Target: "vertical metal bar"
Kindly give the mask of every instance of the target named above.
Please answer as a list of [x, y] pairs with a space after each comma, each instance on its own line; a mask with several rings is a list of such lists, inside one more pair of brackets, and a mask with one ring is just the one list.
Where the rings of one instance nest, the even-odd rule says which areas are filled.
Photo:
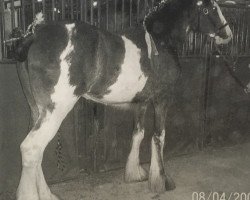
[[73, 0], [70, 0], [70, 6], [71, 10], [70, 14], [71, 16], [71, 20], [75, 19], [74, 18], [74, 5]]
[[93, 0], [90, 0], [90, 22], [92, 26], [94, 24], [94, 20], [93, 15], [94, 17], [93, 8], [93, 2], [94, 4]]
[[11, 0], [11, 25], [12, 31], [15, 27], [15, 13], [14, 0]]
[[25, 0], [21, 0], [21, 16], [22, 20], [21, 18], [22, 23], [22, 27], [23, 31], [26, 31], [25, 14]]
[[155, 1], [156, 0], [152, 0], [152, 9], [154, 7]]
[[109, 0], [106, 0], [106, 28], [108, 31], [109, 27]]
[[52, 19], [54, 22], [55, 18], [56, 11], [55, 8], [55, 0], [52, 0]]
[[65, 20], [65, 0], [62, 0], [62, 5], [61, 3], [62, 9], [62, 20]]
[[124, 29], [124, 15], [125, 5], [124, 0], [122, 0], [122, 29]]
[[144, 0], [144, 11], [146, 15], [147, 11], [147, 10], [149, 6], [148, 5], [148, 0]]
[[84, 0], [84, 22], [87, 22], [87, 0]]
[[76, 0], [76, 20], [79, 20], [79, 0]]
[[99, 0], [97, 1], [98, 11], [98, 26], [100, 29], [101, 23], [101, 0]]
[[83, 21], [84, 21], [84, 14], [83, 16], [84, 5], [83, 0], [80, 0], [80, 20]]
[[137, 24], [139, 24], [139, 20], [140, 10], [140, 0], [137, 0], [137, 14], [136, 18]]
[[129, 25], [131, 28], [132, 24], [132, 0], [130, 0], [129, 9], [129, 20], [130, 18]]
[[114, 30], [116, 33], [117, 29], [117, 0], [114, 0], [114, 10], [115, 8], [114, 13]]
[[17, 19], [17, 23], [18, 27], [22, 28], [21, 27], [21, 10], [19, 7], [17, 10], [17, 14], [18, 18]]
[[44, 15], [45, 21], [47, 19], [46, 8], [46, 4], [45, 0], [42, 0], [42, 10]]
[[5, 46], [3, 42], [5, 38], [5, 32], [4, 34], [5, 27], [3, 26], [5, 26], [4, 11], [4, 3], [2, 0], [0, 3], [0, 24], [1, 38], [0, 43], [1, 41], [0, 45], [1, 43], [1, 52], [0, 59], [3, 59], [5, 54], [4, 55], [5, 50]]
[[32, 0], [32, 11], [33, 19], [35, 16], [35, 12], [36, 14], [35, 7], [35, 0]]

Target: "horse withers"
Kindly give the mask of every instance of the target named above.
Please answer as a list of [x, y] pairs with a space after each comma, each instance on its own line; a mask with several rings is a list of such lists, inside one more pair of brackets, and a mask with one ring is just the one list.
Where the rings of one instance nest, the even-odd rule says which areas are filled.
[[[144, 19], [144, 30], [139, 38], [144, 38], [142, 43], [133, 39], [133, 34], [126, 35], [116, 35], [97, 28], [84, 23], [76, 23], [58, 22], [44, 23], [40, 20], [31, 27], [31, 33], [19, 41], [16, 58], [20, 61], [18, 68], [20, 79], [30, 106], [33, 121], [31, 130], [21, 144], [22, 164], [22, 174], [17, 193], [17, 200], [54, 200], [59, 199], [50, 190], [46, 183], [41, 166], [44, 150], [57, 132], [63, 120], [81, 96], [106, 105], [126, 108], [133, 107], [135, 111], [135, 127], [133, 133], [131, 149], [126, 165], [125, 176], [125, 182], [136, 182], [148, 179], [149, 189], [153, 192], [159, 193], [176, 188], [174, 182], [164, 168], [163, 152], [165, 137], [165, 117], [167, 109], [171, 102], [171, 95], [174, 91], [173, 86], [178, 73], [174, 73], [180, 64], [178, 58], [178, 48], [183, 42], [189, 31], [195, 31], [209, 35], [218, 44], [226, 44], [232, 39], [232, 33], [217, 3], [212, 0], [167, 0], [162, 2], [151, 11]], [[144, 135], [144, 121], [146, 109], [149, 104], [153, 104], [155, 111], [155, 130], [152, 135], [151, 150], [151, 161], [149, 173], [141, 167], [139, 159], [139, 148]]]

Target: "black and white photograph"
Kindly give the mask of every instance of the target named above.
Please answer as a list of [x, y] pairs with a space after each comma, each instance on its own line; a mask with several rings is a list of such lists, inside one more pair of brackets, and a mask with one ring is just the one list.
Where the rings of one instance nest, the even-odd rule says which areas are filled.
[[250, 200], [250, 0], [0, 0], [0, 200]]

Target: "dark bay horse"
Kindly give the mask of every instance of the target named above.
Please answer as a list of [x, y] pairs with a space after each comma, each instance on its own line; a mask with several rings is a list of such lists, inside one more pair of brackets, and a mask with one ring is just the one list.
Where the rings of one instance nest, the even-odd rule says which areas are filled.
[[[71, 23], [63, 22], [43, 23], [42, 20], [36, 22], [32, 29], [32, 33], [20, 42], [17, 49], [17, 58], [20, 62], [18, 68], [21, 81], [32, 112], [33, 123], [30, 131], [21, 145], [22, 163], [22, 174], [17, 193], [17, 200], [54, 200], [59, 199], [50, 190], [46, 183], [41, 166], [44, 150], [48, 144], [57, 132], [63, 120], [76, 103], [81, 97], [112, 106], [127, 108], [132, 106], [135, 110], [135, 126], [132, 139], [131, 150], [126, 164], [125, 177], [125, 182], [132, 182], [148, 180], [150, 191], [159, 193], [176, 188], [174, 182], [164, 169], [163, 150], [165, 138], [165, 119], [166, 111], [171, 102], [172, 84], [169, 80], [173, 78], [168, 69], [178, 69], [178, 45], [183, 43], [185, 37], [189, 31], [195, 31], [209, 35], [218, 44], [226, 44], [232, 39], [232, 33], [217, 3], [212, 0], [164, 0], [150, 12], [144, 19], [144, 31], [140, 38], [145, 38], [141, 44], [129, 37], [116, 35], [83, 23]], [[149, 174], [141, 167], [139, 159], [139, 148], [144, 135], [144, 118], [148, 104], [153, 104], [155, 109], [155, 131], [152, 135], [151, 150], [151, 161]], [[164, 63], [157, 61], [163, 59]], [[28, 65], [23, 62], [27, 61]]]

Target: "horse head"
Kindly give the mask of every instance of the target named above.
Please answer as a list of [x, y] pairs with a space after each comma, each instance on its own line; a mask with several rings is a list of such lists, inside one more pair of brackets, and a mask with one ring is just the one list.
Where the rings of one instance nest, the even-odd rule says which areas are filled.
[[195, 17], [191, 23], [189, 24], [191, 24], [190, 28], [194, 30], [208, 35], [213, 38], [214, 38], [216, 44], [226, 44], [230, 42], [232, 38], [232, 34], [233, 35], [228, 23], [223, 15], [221, 10], [218, 4], [213, 0], [199, 0], [194, 3], [196, 3], [195, 8], [196, 12]]
[[227, 44], [232, 38], [232, 32], [218, 4], [213, 0], [162, 0], [160, 4], [152, 9], [144, 19], [144, 26], [146, 33], [146, 41], [149, 47], [149, 51], [156, 55], [157, 55], [159, 51], [163, 50], [169, 47], [175, 47], [179, 44], [183, 44], [184, 41], [189, 31], [193, 31], [207, 35], [214, 39], [216, 44]]

